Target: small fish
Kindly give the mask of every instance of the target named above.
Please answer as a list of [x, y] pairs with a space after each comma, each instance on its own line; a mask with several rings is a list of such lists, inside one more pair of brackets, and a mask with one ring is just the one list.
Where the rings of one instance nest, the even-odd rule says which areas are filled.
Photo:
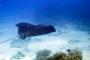
[[54, 32], [56, 31], [54, 27], [52, 25], [46, 26], [48, 25], [41, 25], [43, 24], [35, 25], [29, 23], [23, 22], [21, 23], [16, 24], [16, 25], [18, 28], [18, 33], [20, 36], [20, 38], [24, 40], [25, 39], [27, 38], [25, 37], [29, 37], [42, 35]]
[[68, 52], [69, 52], [72, 50], [70, 49], [65, 50]]

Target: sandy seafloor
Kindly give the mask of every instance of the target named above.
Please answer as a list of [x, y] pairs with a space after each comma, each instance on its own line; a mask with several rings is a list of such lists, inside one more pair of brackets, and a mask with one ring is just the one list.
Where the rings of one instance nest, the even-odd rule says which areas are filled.
[[[21, 40], [17, 37], [9, 41], [2, 44], [0, 44], [0, 59], [3, 60], [11, 60], [13, 56], [17, 55], [19, 53], [17, 52], [22, 52], [25, 56], [20, 59], [21, 60], [34, 60], [36, 56], [36, 53], [37, 51], [47, 49], [52, 51], [52, 54], [56, 52], [62, 51], [66, 52], [67, 49], [80, 49], [78, 50], [82, 51], [83, 55], [83, 60], [90, 60], [90, 42], [89, 44], [90, 40], [90, 35], [85, 31], [81, 31], [70, 28], [60, 28], [57, 26], [55, 26], [56, 30], [56, 32], [50, 34], [39, 36], [28, 38], [25, 40]], [[13, 26], [11, 25], [13, 24], [9, 25], [5, 24], [7, 25], [2, 25], [3, 27], [2, 26], [1, 32], [2, 30], [2, 34], [0, 34], [0, 42], [1, 42], [16, 36], [17, 34], [17, 29], [16, 27], [12, 27], [8, 28], [9, 27], [7, 26]], [[3, 28], [5, 26], [7, 27], [5, 28]], [[13, 59], [15, 59], [14, 57]]]

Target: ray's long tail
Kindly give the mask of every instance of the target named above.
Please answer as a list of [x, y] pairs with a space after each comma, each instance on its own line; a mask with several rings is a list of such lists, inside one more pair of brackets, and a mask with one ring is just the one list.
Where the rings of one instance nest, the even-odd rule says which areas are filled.
[[19, 35], [16, 36], [10, 39], [0, 42], [0, 44], [4, 43], [13, 39], [16, 39], [14, 38], [21, 36]]

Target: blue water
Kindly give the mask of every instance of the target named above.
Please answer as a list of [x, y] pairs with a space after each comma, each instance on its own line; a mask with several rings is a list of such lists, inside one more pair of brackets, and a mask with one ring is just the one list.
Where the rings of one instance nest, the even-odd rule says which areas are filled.
[[[61, 50], [62, 51], [66, 51], [68, 49], [72, 49], [79, 48], [83, 53], [83, 60], [90, 60], [90, 43], [89, 45], [90, 39], [90, 0], [0, 0], [0, 42], [10, 39], [11, 39], [12, 40], [8, 41], [2, 44], [0, 44], [0, 59], [10, 60], [14, 56], [20, 52], [22, 52], [25, 56], [26, 57], [22, 57], [21, 60], [31, 60], [35, 59], [36, 56], [36, 52], [40, 50], [47, 49], [51, 50], [53, 53]], [[21, 22], [27, 22], [33, 24], [37, 24], [52, 25], [56, 28], [56, 32], [50, 34], [39, 36], [34, 37], [30, 37], [25, 40], [24, 41], [15, 36], [19, 35], [18, 34], [18, 28], [14, 25]], [[16, 37], [13, 39], [10, 38]]]

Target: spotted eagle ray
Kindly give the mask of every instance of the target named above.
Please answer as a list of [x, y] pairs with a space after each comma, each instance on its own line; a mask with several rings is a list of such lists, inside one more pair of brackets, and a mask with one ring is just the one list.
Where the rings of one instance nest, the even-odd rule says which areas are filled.
[[25, 39], [27, 38], [25, 37], [30, 37], [43, 35], [46, 34], [51, 33], [56, 31], [54, 27], [51, 25], [41, 25], [43, 24], [35, 25], [29, 23], [24, 22], [20, 23], [16, 24], [16, 25], [18, 28], [18, 33], [20, 36], [19, 37], [24, 40]]
[[0, 42], [0, 44], [4, 43], [13, 39], [14, 39], [19, 36], [19, 37], [24, 40], [25, 39], [27, 38], [25, 37], [29, 37], [38, 36], [50, 33], [55, 32], [56, 32], [56, 29], [51, 25], [41, 25], [43, 24], [35, 25], [29, 23], [23, 22], [21, 23], [16, 24], [16, 25], [18, 28], [18, 34], [20, 35], [17, 35], [17, 36], [10, 39], [6, 40], [2, 42]]

